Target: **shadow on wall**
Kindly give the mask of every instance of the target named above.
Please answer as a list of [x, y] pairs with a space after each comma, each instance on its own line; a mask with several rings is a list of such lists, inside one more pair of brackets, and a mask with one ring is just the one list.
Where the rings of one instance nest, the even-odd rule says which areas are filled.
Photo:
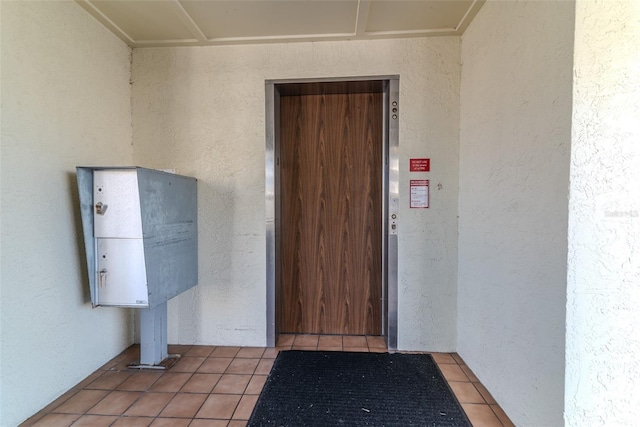
[[80, 205], [77, 178], [75, 173], [69, 172], [67, 175], [67, 182], [70, 195], [71, 205], [68, 210], [73, 213], [73, 218], [75, 231], [74, 235], [76, 244], [76, 256], [80, 270], [79, 275], [82, 285], [82, 304], [91, 304], [91, 299], [88, 268], [85, 253], [85, 246], [82, 224], [81, 209]]
[[224, 311], [235, 309], [211, 301], [215, 299], [225, 299], [231, 292], [234, 286], [233, 273], [234, 228], [233, 226], [236, 205], [233, 188], [217, 185], [195, 175], [198, 180], [198, 285], [170, 300], [169, 305], [169, 340], [177, 344], [184, 343], [193, 344], [202, 343], [206, 332], [202, 330], [204, 325], [213, 326], [221, 321], [214, 321], [219, 316], [226, 316]]

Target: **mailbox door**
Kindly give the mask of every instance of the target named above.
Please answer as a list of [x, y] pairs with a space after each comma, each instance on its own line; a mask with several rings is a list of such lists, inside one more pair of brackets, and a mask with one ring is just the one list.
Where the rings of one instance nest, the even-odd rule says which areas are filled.
[[148, 307], [148, 292], [144, 253], [143, 239], [115, 239], [97, 238], [97, 274], [96, 279], [97, 305], [108, 306]]
[[94, 237], [99, 238], [143, 238], [142, 230], [140, 200], [137, 173], [136, 169], [116, 169], [112, 170], [94, 170]]

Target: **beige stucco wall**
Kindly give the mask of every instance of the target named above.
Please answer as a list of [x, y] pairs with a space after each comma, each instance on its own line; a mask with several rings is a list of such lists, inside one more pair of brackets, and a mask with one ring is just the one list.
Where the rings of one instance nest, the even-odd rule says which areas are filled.
[[517, 426], [560, 426], [563, 419], [568, 186], [571, 133], [571, 101], [574, 3], [565, 1], [488, 1], [483, 7], [462, 37], [462, 55], [459, 224], [458, 352]]
[[622, 426], [636, 426], [640, 419], [640, 110], [640, 3], [636, 0], [605, 1], [577, 1], [575, 34], [572, 141], [569, 219], [565, 409], [565, 421], [568, 426], [611, 425]]
[[[458, 130], [459, 116], [459, 37], [374, 41], [330, 42], [194, 48], [158, 48], [133, 50], [133, 140], [135, 161], [151, 168], [174, 168], [180, 173], [196, 177], [199, 181], [199, 286], [169, 302], [169, 342], [206, 344], [265, 345], [266, 339], [265, 143], [265, 79], [400, 75], [400, 195], [401, 199], [399, 235], [399, 347], [403, 349], [451, 351], [455, 349], [456, 321], [456, 243]], [[408, 209], [409, 181], [408, 162], [409, 157], [430, 157], [433, 172], [410, 178], [430, 178], [432, 186], [431, 209]]]
[[80, 230], [75, 165], [128, 164], [132, 161], [130, 101], [130, 49], [100, 25], [74, 2], [3, 2], [1, 21], [2, 112], [1, 121], [1, 283], [0, 426], [14, 426], [43, 407], [121, 351], [133, 341], [130, 312], [117, 309], [91, 309]]

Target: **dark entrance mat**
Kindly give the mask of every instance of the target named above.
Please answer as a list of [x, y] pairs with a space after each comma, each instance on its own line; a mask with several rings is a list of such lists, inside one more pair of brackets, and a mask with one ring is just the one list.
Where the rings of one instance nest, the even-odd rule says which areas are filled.
[[467, 418], [430, 355], [422, 354], [356, 353], [346, 352], [283, 351], [279, 353], [249, 421], [248, 426], [417, 426], [471, 426]]

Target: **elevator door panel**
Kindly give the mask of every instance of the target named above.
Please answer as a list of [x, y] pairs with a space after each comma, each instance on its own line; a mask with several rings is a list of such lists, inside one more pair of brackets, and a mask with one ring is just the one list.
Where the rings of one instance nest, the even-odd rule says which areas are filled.
[[279, 316], [280, 332], [287, 333], [380, 335], [382, 320], [381, 286], [382, 230], [382, 93], [331, 93], [305, 95], [281, 96], [280, 103], [281, 248], [280, 257], [281, 287]]

